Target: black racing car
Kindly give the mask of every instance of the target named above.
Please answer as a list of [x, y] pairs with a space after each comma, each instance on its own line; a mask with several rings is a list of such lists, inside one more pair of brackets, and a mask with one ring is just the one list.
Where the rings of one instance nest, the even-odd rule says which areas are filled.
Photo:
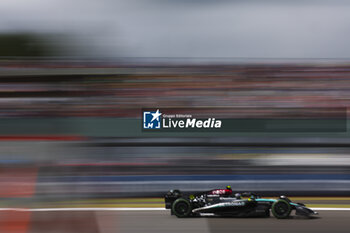
[[165, 203], [166, 209], [170, 209], [172, 215], [175, 215], [180, 218], [195, 216], [220, 216], [243, 217], [270, 217], [270, 210], [275, 217], [279, 219], [288, 218], [292, 210], [295, 210], [296, 215], [309, 216], [318, 214], [301, 203], [294, 203], [286, 197], [281, 195], [279, 199], [264, 199], [253, 193], [245, 193], [233, 196], [213, 195], [210, 191], [208, 192], [197, 193], [189, 195], [185, 195], [178, 190], [170, 190], [165, 196]]

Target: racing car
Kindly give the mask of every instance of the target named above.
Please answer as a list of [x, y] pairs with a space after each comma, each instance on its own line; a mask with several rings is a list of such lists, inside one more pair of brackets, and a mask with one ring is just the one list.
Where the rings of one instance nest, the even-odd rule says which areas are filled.
[[165, 196], [165, 208], [171, 210], [171, 214], [180, 218], [200, 216], [215, 216], [238, 217], [270, 217], [270, 209], [273, 215], [273, 216], [279, 219], [284, 219], [289, 217], [292, 210], [295, 210], [295, 214], [298, 215], [310, 217], [318, 214], [318, 213], [308, 208], [302, 203], [295, 203], [293, 202], [285, 196], [281, 196], [277, 199], [268, 199], [262, 198], [257, 194], [248, 192], [243, 194], [237, 193], [234, 196], [230, 188], [218, 189], [187, 195], [183, 194], [180, 190], [170, 190]]

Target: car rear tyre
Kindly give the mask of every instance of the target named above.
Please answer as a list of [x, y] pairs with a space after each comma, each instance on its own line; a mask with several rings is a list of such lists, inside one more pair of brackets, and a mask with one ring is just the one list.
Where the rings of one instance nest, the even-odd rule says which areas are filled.
[[288, 218], [290, 214], [292, 209], [290, 204], [285, 200], [279, 199], [273, 204], [271, 209], [273, 216], [279, 219], [283, 219]]
[[172, 213], [177, 216], [177, 217], [182, 218], [190, 216], [192, 210], [191, 205], [189, 201], [183, 198], [178, 198], [180, 199], [175, 200], [172, 206]]

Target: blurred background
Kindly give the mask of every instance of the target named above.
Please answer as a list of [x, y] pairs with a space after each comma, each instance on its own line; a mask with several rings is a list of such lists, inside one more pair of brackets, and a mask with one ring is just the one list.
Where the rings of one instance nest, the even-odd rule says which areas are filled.
[[[252, 191], [268, 196], [289, 195], [314, 207], [350, 207], [350, 137], [347, 121], [347, 109], [350, 104], [350, 56], [349, 37], [350, 3], [344, 0], [257, 1], [203, 0], [142, 0], [100, 0], [69, 1], [63, 0], [1, 0], [0, 5], [0, 208], [99, 207], [164, 207], [162, 196], [170, 189], [180, 189], [188, 192], [219, 188], [231, 185], [235, 192]], [[142, 108], [155, 109], [176, 109], [176, 113], [194, 114], [224, 119], [232, 119], [242, 126], [230, 132], [167, 132], [151, 133], [142, 131]], [[11, 217], [7, 214], [0, 222], [4, 232], [25, 232], [28, 215]], [[60, 232], [82, 232], [77, 223], [69, 223], [74, 227]], [[33, 232], [52, 232], [43, 226]], [[24, 224], [21, 229], [10, 228], [19, 222]], [[90, 232], [107, 232], [93, 226]], [[91, 219], [90, 215], [78, 219]], [[131, 232], [127, 227], [121, 231]], [[42, 215], [38, 220], [45, 222]]]

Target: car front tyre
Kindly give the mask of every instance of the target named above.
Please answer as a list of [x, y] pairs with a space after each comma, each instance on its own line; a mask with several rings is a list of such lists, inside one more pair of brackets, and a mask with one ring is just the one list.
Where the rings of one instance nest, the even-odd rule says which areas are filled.
[[292, 209], [290, 203], [285, 200], [280, 199], [273, 203], [273, 204], [271, 208], [271, 211], [274, 216], [275, 217], [279, 219], [283, 219], [288, 218], [290, 214]]

